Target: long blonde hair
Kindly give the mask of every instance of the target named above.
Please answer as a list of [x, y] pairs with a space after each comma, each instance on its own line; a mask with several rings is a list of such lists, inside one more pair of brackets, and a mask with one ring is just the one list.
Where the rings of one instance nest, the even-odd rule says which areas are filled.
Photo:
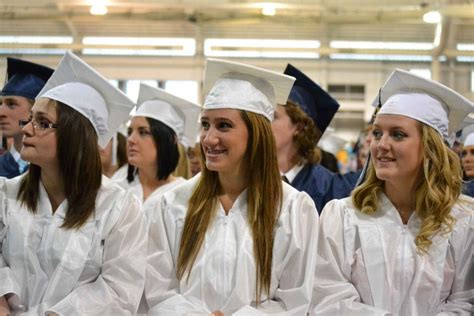
[[[274, 231], [280, 211], [282, 199], [282, 188], [277, 161], [276, 146], [270, 122], [261, 115], [250, 112], [241, 111], [241, 115], [248, 129], [249, 134], [246, 152], [244, 159], [247, 163], [248, 181], [247, 191], [248, 195], [248, 203], [247, 218], [252, 235], [256, 268], [256, 301], [258, 304], [263, 290], [268, 296], [270, 291]], [[180, 280], [187, 273], [188, 280], [193, 265], [199, 252], [208, 229], [215, 216], [217, 199], [220, 188], [217, 172], [202, 168], [200, 179], [190, 199], [181, 239], [177, 265], [177, 275]], [[200, 151], [203, 161], [205, 160], [204, 154]]]
[[[415, 195], [415, 211], [422, 221], [420, 230], [414, 241], [420, 253], [427, 253], [432, 243], [431, 238], [438, 233], [446, 234], [452, 230], [455, 220], [451, 213], [451, 209], [460, 197], [462, 182], [462, 169], [458, 156], [444, 144], [443, 140], [439, 133], [427, 125], [420, 123], [424, 157], [422, 175], [416, 186]], [[352, 202], [362, 213], [369, 214], [376, 212], [378, 205], [378, 195], [383, 189], [384, 181], [377, 178], [374, 167], [370, 164], [364, 183], [352, 191]]]
[[181, 143], [178, 143], [179, 160], [175, 170], [171, 174], [176, 177], [181, 177], [185, 179], [189, 179], [192, 177], [189, 165], [186, 149]]

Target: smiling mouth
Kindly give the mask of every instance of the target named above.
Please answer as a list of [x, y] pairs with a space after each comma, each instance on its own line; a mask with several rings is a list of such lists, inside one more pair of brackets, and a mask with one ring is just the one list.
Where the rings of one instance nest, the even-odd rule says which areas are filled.
[[376, 159], [381, 162], [392, 162], [396, 160], [392, 158], [388, 158], [383, 157]]
[[222, 154], [226, 152], [226, 150], [221, 150], [211, 149], [207, 149], [206, 154], [212, 156], [218, 155]]

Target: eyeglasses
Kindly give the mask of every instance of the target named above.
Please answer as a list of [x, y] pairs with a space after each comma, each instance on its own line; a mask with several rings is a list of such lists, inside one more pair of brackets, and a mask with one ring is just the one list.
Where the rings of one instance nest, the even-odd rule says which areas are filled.
[[57, 128], [58, 126], [58, 124], [48, 122], [43, 120], [39, 121], [37, 121], [33, 119], [29, 118], [31, 119], [23, 120], [19, 120], [19, 126], [22, 128], [24, 128], [27, 124], [31, 122], [33, 126], [34, 130], [43, 130]]

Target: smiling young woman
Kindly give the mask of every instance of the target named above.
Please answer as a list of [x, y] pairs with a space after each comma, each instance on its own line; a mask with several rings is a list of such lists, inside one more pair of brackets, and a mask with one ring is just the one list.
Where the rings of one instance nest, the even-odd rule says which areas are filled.
[[151, 207], [145, 210], [150, 221], [147, 273], [145, 292], [151, 315], [171, 314], [176, 315], [202, 314], [225, 315], [247, 315], [270, 312], [304, 315], [309, 308], [313, 279], [318, 215], [313, 202], [306, 193], [298, 191], [281, 182], [271, 121], [277, 102], [286, 102], [293, 81], [292, 77], [241, 64], [218, 60], [208, 60], [204, 91], [208, 93], [201, 116], [201, 156], [204, 166], [200, 174], [177, 188], [166, 193]]
[[459, 158], [446, 144], [448, 137], [457, 130], [465, 117], [474, 110], [474, 104], [454, 91], [436, 82], [421, 78], [403, 70], [395, 70], [381, 89], [381, 108], [375, 118], [370, 146], [371, 160], [364, 182], [354, 190], [350, 198], [332, 201], [325, 207], [321, 219], [316, 276], [312, 314], [323, 315], [352, 314], [402, 315], [469, 314], [472, 310], [474, 279], [472, 266], [473, 249], [474, 202], [461, 194], [462, 173]]

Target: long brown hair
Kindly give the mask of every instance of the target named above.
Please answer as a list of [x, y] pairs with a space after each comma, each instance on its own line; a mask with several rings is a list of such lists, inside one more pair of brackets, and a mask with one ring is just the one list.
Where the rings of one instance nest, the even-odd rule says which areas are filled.
[[[65, 196], [68, 202], [68, 208], [62, 227], [67, 229], [80, 228], [94, 212], [96, 197], [101, 184], [102, 170], [99, 150], [97, 140], [97, 135], [91, 123], [81, 114], [67, 105], [52, 99], [48, 105], [56, 107], [58, 120], [56, 132], [57, 142], [57, 153], [61, 175], [63, 180]], [[39, 196], [39, 184], [41, 176], [41, 167], [31, 164], [29, 170], [21, 181], [20, 187], [17, 198], [33, 213], [37, 213], [37, 204]]]
[[[420, 253], [427, 253], [432, 243], [431, 238], [438, 233], [448, 233], [452, 230], [455, 220], [451, 213], [452, 206], [457, 202], [460, 195], [462, 183], [462, 170], [458, 156], [444, 144], [443, 140], [439, 133], [427, 125], [420, 123], [424, 157], [423, 162], [422, 178], [418, 182], [415, 191], [415, 211], [422, 221], [420, 231], [414, 240]], [[373, 164], [370, 163], [365, 181], [352, 192], [352, 200], [355, 206], [362, 212], [368, 214], [373, 214], [378, 209], [378, 194], [383, 191], [384, 181], [377, 178]]]
[[[241, 111], [241, 115], [247, 127], [249, 135], [246, 153], [244, 159], [247, 163], [248, 183], [247, 189], [248, 195], [248, 203], [247, 218], [252, 234], [256, 267], [256, 302], [259, 303], [262, 291], [269, 295], [270, 289], [273, 251], [273, 240], [275, 227], [280, 212], [282, 199], [282, 188], [277, 161], [276, 146], [270, 122], [261, 115], [250, 112]], [[202, 245], [206, 233], [216, 213], [217, 197], [220, 189], [217, 172], [202, 168], [200, 179], [190, 199], [182, 234], [181, 239], [177, 265], [177, 276], [181, 280], [187, 271], [187, 279]], [[205, 155], [201, 152], [202, 160], [205, 161]]]

